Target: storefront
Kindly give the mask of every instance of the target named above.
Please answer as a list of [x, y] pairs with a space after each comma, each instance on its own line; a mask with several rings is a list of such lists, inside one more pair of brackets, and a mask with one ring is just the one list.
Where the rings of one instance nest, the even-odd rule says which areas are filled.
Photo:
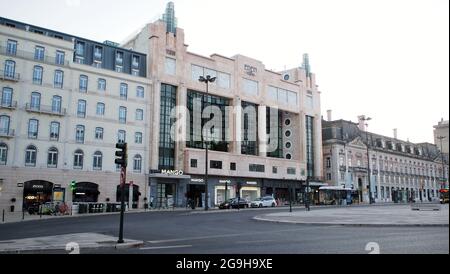
[[98, 197], [100, 193], [98, 190], [99, 188], [98, 184], [97, 184], [90, 182], [80, 182], [75, 184], [75, 188], [73, 190], [73, 196], [72, 201], [80, 203], [80, 202], [87, 203], [94, 203], [98, 202]]
[[39, 180], [35, 180], [33, 181], [29, 181], [24, 183], [23, 197], [24, 209], [27, 210], [31, 208], [38, 207], [39, 205], [47, 203], [52, 201], [53, 189], [53, 183], [45, 181]]
[[184, 175], [182, 171], [173, 171], [169, 172], [165, 171], [163, 172], [159, 171], [159, 173], [153, 173], [149, 175], [149, 186], [150, 208], [162, 208], [181, 207], [185, 207], [186, 205], [188, 194], [188, 188], [191, 176], [187, 175]]

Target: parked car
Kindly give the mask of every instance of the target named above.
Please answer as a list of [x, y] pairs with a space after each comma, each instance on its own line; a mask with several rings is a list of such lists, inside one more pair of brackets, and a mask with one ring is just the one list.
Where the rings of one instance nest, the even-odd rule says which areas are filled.
[[231, 203], [231, 207], [234, 208], [249, 208], [251, 203], [248, 199], [244, 198], [239, 198], [241, 199], [235, 198], [234, 198]]
[[276, 200], [272, 197], [261, 197], [251, 202], [251, 207], [260, 207], [258, 208], [267, 207], [275, 207], [276, 205]]
[[219, 209], [229, 209], [231, 208], [231, 204], [233, 200], [234, 199], [228, 199], [228, 200], [223, 202], [219, 204]]

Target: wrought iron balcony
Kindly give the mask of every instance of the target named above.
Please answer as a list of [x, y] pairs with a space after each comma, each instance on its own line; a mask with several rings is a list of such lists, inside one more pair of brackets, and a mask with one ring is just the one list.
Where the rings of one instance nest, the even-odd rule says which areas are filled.
[[54, 115], [59, 116], [65, 116], [66, 114], [66, 109], [64, 108], [60, 108], [58, 109], [54, 108], [51, 106], [40, 105], [36, 107], [37, 106], [31, 106], [28, 102], [26, 105], [26, 111], [31, 112], [39, 113], [44, 114]]
[[7, 51], [6, 47], [2, 46], [0, 46], [0, 54], [3, 55], [22, 58], [35, 61], [38, 62], [44, 63], [61, 66], [68, 66], [69, 63], [68, 60], [64, 60], [63, 62], [55, 56], [48, 56], [46, 55], [42, 57], [44, 58], [36, 59], [35, 57], [35, 53], [33, 52], [26, 51], [20, 50], [16, 50], [15, 54], [8, 51]]
[[0, 108], [11, 109], [12, 109], [12, 110], [17, 108], [17, 101], [12, 101], [8, 102], [0, 102]]
[[6, 71], [0, 70], [0, 80], [4, 80], [18, 82], [20, 79], [20, 74], [18, 73], [11, 73]]
[[15, 137], [15, 130], [11, 129], [0, 129], [0, 137], [7, 138], [11, 138]]

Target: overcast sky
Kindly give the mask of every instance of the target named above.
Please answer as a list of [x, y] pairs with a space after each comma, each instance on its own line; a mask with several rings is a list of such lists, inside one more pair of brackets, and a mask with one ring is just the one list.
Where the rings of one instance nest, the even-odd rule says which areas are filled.
[[[368, 130], [391, 137], [394, 128], [398, 128], [398, 138], [415, 142], [433, 142], [433, 127], [442, 117], [447, 121], [449, 113], [449, 0], [443, 0], [174, 0], [179, 27], [184, 28], [189, 51], [205, 55], [217, 53], [230, 57], [238, 53], [263, 61], [267, 69], [280, 70], [301, 65], [302, 53], [309, 53], [313, 72], [317, 74], [317, 82], [322, 93], [322, 112], [325, 118], [327, 109], [333, 109], [333, 119], [357, 120], [358, 115], [364, 114], [373, 118]], [[99, 41], [109, 40], [121, 42], [134, 31], [148, 22], [158, 18], [164, 11], [167, 0], [30, 0], [0, 0], [0, 15], [5, 17]]]

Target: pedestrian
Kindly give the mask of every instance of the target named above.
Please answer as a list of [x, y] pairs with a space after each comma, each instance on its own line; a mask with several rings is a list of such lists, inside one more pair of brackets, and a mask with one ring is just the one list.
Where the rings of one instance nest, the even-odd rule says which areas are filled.
[[57, 217], [59, 215], [60, 211], [60, 206], [58, 201], [55, 206], [55, 211], [54, 213]]

